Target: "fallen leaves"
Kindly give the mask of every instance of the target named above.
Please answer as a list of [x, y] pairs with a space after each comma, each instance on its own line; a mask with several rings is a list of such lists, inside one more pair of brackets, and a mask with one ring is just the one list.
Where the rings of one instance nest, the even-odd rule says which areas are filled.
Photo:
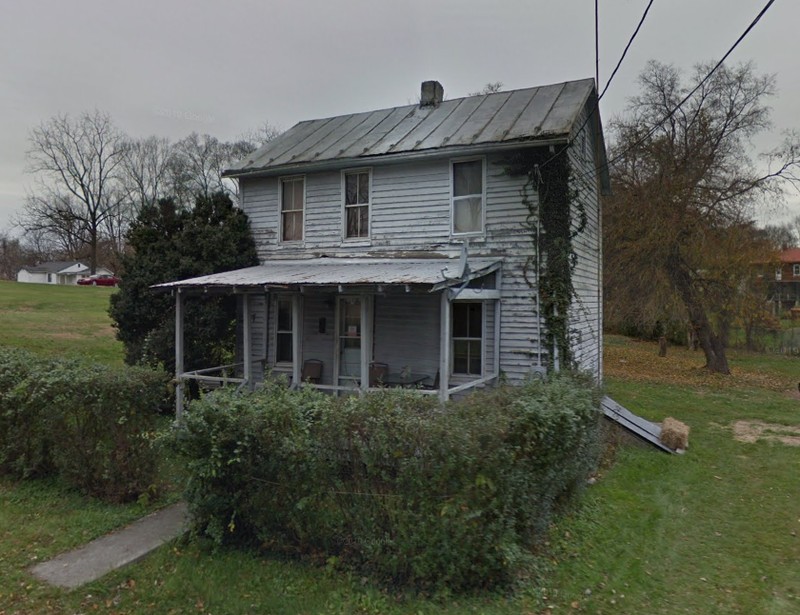
[[616, 336], [607, 336], [613, 339], [613, 343], [606, 344], [604, 351], [604, 375], [629, 381], [665, 384], [681, 387], [705, 387], [713, 389], [765, 389], [777, 391], [786, 391], [798, 385], [773, 373], [765, 372], [752, 368], [747, 368], [734, 364], [730, 376], [711, 373], [704, 368], [705, 360], [702, 351], [692, 351], [683, 347], [670, 347], [667, 357], [658, 357], [658, 343], [628, 339]]

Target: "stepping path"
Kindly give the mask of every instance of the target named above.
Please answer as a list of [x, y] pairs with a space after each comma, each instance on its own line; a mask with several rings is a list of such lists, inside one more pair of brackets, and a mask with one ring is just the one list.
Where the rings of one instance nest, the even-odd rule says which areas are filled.
[[78, 549], [65, 553], [31, 568], [31, 573], [40, 580], [65, 588], [75, 588], [99, 578], [110, 572], [140, 559], [163, 544], [183, 534], [187, 527], [188, 516], [186, 503], [179, 502], [149, 515], [122, 529], [97, 539]]

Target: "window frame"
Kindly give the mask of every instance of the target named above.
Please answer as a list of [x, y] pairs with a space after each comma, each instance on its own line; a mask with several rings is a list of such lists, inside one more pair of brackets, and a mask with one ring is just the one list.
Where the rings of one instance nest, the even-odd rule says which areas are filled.
[[[341, 176], [342, 228], [342, 240], [348, 242], [367, 242], [371, 239], [372, 223], [373, 201], [372, 197], [373, 189], [373, 173], [371, 167], [362, 167], [342, 170]], [[368, 199], [366, 203], [347, 204], [347, 193], [346, 189], [347, 175], [359, 175], [366, 173], [368, 177]], [[363, 236], [348, 236], [348, 228], [347, 219], [348, 209], [357, 209], [363, 207], [367, 207], [367, 234]]]
[[[486, 326], [486, 312], [483, 301], [454, 301], [451, 305], [451, 313], [450, 352], [451, 360], [450, 371], [452, 375], [465, 376], [476, 376], [483, 377], [485, 368], [485, 348]], [[479, 337], [469, 336], [456, 336], [454, 332], [456, 328], [456, 306], [461, 306], [464, 305], [477, 305], [480, 309], [480, 318]], [[470, 354], [468, 354], [467, 361], [467, 371], [456, 371], [456, 359], [455, 346], [457, 341], [478, 342], [479, 346], [479, 353], [480, 369], [478, 373], [474, 373], [470, 372]], [[467, 321], [467, 333], [474, 333], [469, 330], [469, 318]]]
[[793, 277], [800, 277], [800, 264], [796, 263], [792, 265], [792, 273]]
[[[450, 232], [452, 237], [484, 236], [486, 224], [486, 194], [487, 172], [486, 156], [471, 156], [473, 157], [453, 158], [449, 162], [450, 204]], [[455, 213], [457, 201], [463, 200], [477, 196], [477, 193], [455, 196], [455, 184], [454, 169], [457, 164], [481, 161], [481, 193], [480, 191], [481, 204], [480, 229], [475, 231], [457, 232], [455, 228]]]
[[[279, 177], [278, 219], [280, 243], [299, 244], [305, 240], [305, 229], [307, 205], [307, 184], [305, 175], [295, 175], [291, 176]], [[283, 202], [285, 184], [290, 182], [293, 183], [298, 181], [303, 181], [302, 190], [303, 200], [301, 209], [283, 210]], [[300, 231], [301, 237], [298, 239], [286, 239], [284, 236], [284, 215], [287, 213], [297, 214], [298, 210], [301, 214], [301, 226]]]

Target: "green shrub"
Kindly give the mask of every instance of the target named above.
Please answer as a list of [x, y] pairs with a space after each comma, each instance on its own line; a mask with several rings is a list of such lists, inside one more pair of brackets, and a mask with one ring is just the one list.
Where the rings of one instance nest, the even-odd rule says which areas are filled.
[[435, 398], [410, 391], [388, 390], [368, 395], [333, 398], [309, 389], [289, 391], [284, 383], [267, 382], [263, 390], [243, 395], [221, 391], [189, 405], [184, 424], [174, 432], [174, 441], [191, 474], [187, 496], [197, 531], [218, 543], [245, 542], [272, 550], [321, 557], [389, 584], [424, 589], [461, 589], [508, 584], [531, 559], [532, 547], [543, 538], [553, 512], [581, 486], [596, 463], [599, 397], [588, 382], [573, 376], [557, 376], [546, 383], [532, 382], [521, 387], [502, 386], [441, 407]]
[[157, 455], [148, 437], [154, 431], [158, 407], [166, 392], [167, 377], [163, 372], [134, 368], [114, 368], [68, 360], [44, 360], [24, 352], [0, 349], [0, 472], [19, 478], [59, 474], [66, 482], [91, 495], [114, 501], [131, 500], [148, 490], [155, 482]]

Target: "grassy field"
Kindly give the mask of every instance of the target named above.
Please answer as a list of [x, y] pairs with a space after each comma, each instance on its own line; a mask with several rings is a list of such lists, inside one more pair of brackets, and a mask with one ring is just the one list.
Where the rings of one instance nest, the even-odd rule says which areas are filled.
[[[581, 507], [553, 527], [540, 577], [522, 580], [514, 594], [435, 599], [391, 596], [365, 581], [311, 565], [272, 559], [253, 553], [206, 551], [196, 544], [172, 544], [133, 566], [74, 591], [64, 591], [36, 582], [26, 568], [127, 522], [149, 510], [139, 505], [113, 506], [92, 502], [49, 481], [14, 484], [0, 480], [0, 615], [36, 613], [308, 613], [485, 613], [489, 614], [598, 613], [604, 614], [705, 613], [800, 614], [800, 445], [800, 404], [800, 359], [732, 352], [733, 377], [710, 376], [701, 370], [702, 355], [673, 347], [666, 359], [657, 358], [655, 345], [609, 336], [606, 345], [608, 392], [622, 404], [654, 421], [670, 415], [691, 425], [690, 448], [684, 456], [672, 456], [637, 446], [619, 446], [614, 464], [604, 469], [586, 493]], [[5, 329], [23, 327], [23, 322], [53, 322], [46, 312], [68, 313], [93, 325], [75, 325], [75, 330], [95, 331], [108, 326], [104, 302], [102, 289], [64, 289], [90, 292], [63, 295], [60, 301], [16, 297], [17, 311], [0, 284], [3, 343], [13, 343]], [[111, 336], [90, 343], [109, 347], [97, 350], [98, 360], [120, 361]], [[48, 352], [48, 337], [43, 333], [15, 343]], [[54, 342], [52, 347], [68, 353], [73, 348]], [[83, 306], [67, 305], [72, 299]]]
[[115, 289], [106, 287], [61, 286], [0, 281], [0, 345], [24, 348], [44, 355], [55, 356], [75, 356], [88, 357], [107, 364], [121, 365], [123, 361], [123, 345], [117, 341], [107, 313], [110, 296]]

